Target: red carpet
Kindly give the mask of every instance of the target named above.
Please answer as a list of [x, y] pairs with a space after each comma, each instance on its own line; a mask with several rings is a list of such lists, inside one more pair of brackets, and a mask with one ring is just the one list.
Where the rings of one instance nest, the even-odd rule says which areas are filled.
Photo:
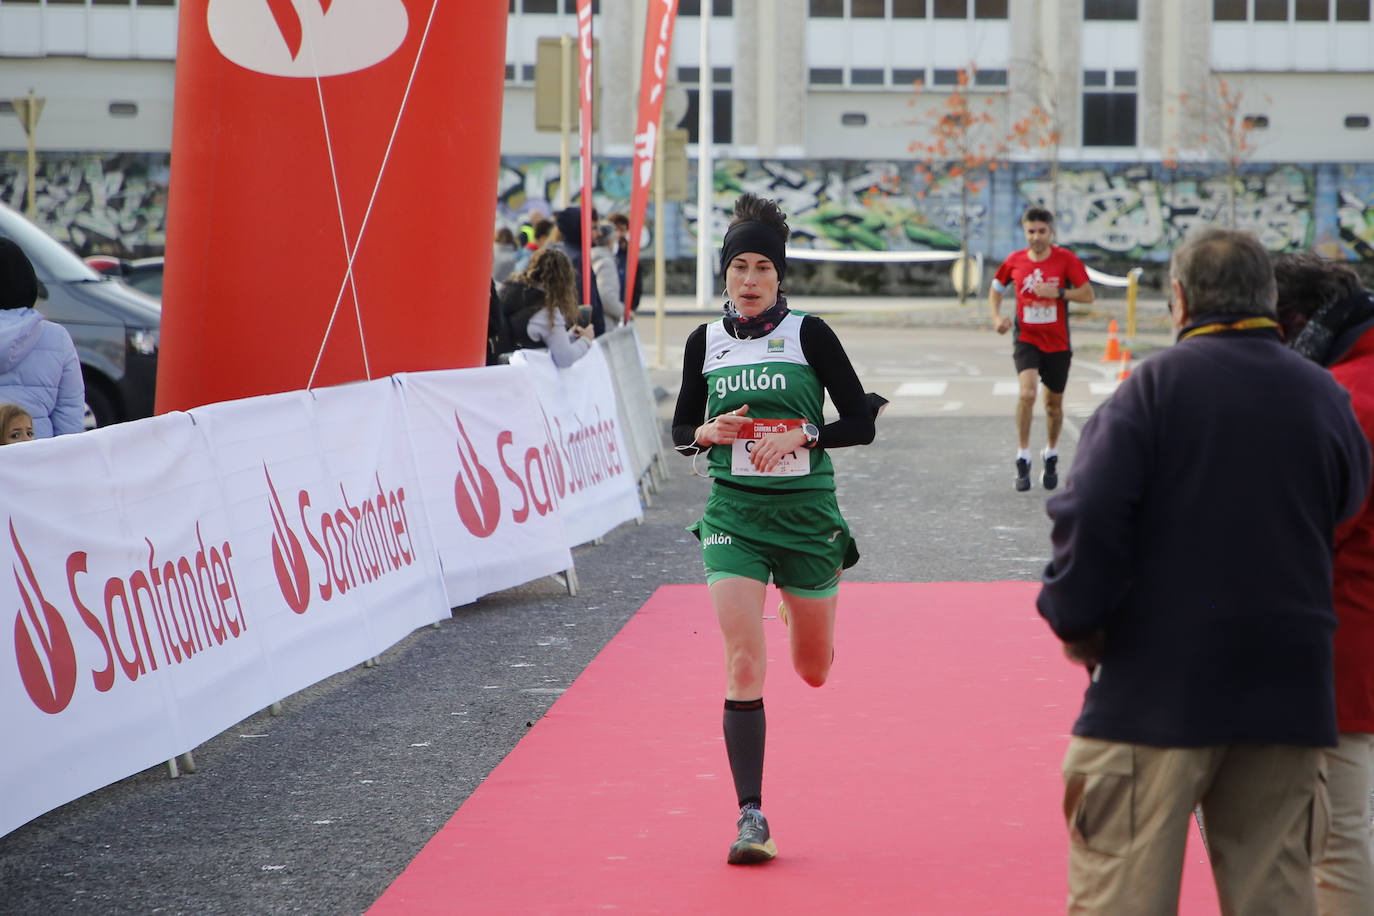
[[[369, 913], [770, 913], [1053, 914], [1065, 911], [1067, 838], [1060, 811], [1059, 765], [1086, 677], [1062, 658], [1058, 644], [1033, 609], [1034, 583], [853, 584], [842, 585], [836, 664], [829, 684], [816, 691], [791, 673], [781, 622], [769, 623], [768, 742], [763, 798], [780, 857], [764, 866], [738, 869], [723, 861], [734, 834], [734, 794], [721, 735], [723, 653], [704, 585], [660, 588], [376, 903]], [[1216, 899], [1195, 827], [1184, 877], [1182, 914], [1217, 913]]]

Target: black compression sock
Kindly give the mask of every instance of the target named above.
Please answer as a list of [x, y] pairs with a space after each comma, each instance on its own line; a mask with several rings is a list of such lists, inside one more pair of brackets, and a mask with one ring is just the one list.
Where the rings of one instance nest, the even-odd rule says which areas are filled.
[[727, 752], [740, 807], [750, 804], [758, 807], [761, 803], [761, 789], [766, 729], [766, 723], [762, 697], [755, 700], [725, 700], [723, 726]]

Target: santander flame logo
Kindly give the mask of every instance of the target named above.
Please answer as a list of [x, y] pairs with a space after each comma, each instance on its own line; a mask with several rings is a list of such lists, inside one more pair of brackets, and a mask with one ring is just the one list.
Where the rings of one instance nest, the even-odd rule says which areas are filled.
[[30, 563], [21, 546], [11, 519], [10, 526], [11, 538], [32, 592], [19, 578], [19, 570], [15, 568], [15, 580], [26, 607], [16, 615], [14, 631], [16, 654], [19, 672], [27, 692], [35, 705], [45, 713], [56, 714], [65, 709], [74, 695], [77, 678], [77, 663], [74, 645], [62, 615], [44, 597]]
[[263, 465], [271, 495], [270, 511], [275, 531], [271, 539], [273, 563], [283, 596], [291, 610], [298, 615], [306, 613], [310, 599], [310, 573], [301, 543], [286, 521], [285, 513], [270, 475]]
[[461, 521], [474, 536], [484, 538], [493, 534], [500, 520], [500, 494], [495, 480], [491, 474], [481, 463], [474, 447], [463, 426], [461, 419], [454, 413], [461, 439], [458, 449], [462, 468], [455, 481], [455, 497], [457, 510]]
[[403, 43], [410, 27], [404, 0], [210, 0], [207, 11], [207, 27], [212, 43], [227, 60], [246, 69], [272, 76], [312, 78], [350, 73], [370, 67], [390, 57]]

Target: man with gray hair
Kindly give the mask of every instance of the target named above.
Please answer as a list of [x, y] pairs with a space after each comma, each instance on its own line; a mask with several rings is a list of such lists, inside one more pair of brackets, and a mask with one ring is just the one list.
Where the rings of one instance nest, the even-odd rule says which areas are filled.
[[1325, 837], [1321, 750], [1337, 741], [1333, 680], [1332, 537], [1337, 524], [1357, 512], [1371, 484], [1371, 452], [1344, 391], [1324, 370], [1283, 346], [1276, 320], [1274, 278], [1265, 249], [1250, 233], [1210, 229], [1184, 242], [1171, 259], [1170, 303], [1177, 344], [1147, 359], [1085, 425], [1066, 489], [1048, 500], [1053, 550], [1036, 604], [1071, 658], [1090, 672], [1084, 703], [1063, 763], [1064, 807], [1070, 836], [1069, 909], [1073, 913], [1148, 914], [1176, 911], [1190, 813], [1201, 804], [1223, 913], [1315, 914], [1312, 866]]

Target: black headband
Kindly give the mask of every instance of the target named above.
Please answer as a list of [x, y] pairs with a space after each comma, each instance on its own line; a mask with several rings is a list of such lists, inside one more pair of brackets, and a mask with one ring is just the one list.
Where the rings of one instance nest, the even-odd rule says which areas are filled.
[[747, 220], [734, 225], [726, 232], [721, 251], [721, 273], [725, 272], [735, 257], [747, 252], [759, 254], [771, 260], [780, 282], [784, 277], [786, 269], [785, 242], [779, 230], [770, 224], [757, 220]]

